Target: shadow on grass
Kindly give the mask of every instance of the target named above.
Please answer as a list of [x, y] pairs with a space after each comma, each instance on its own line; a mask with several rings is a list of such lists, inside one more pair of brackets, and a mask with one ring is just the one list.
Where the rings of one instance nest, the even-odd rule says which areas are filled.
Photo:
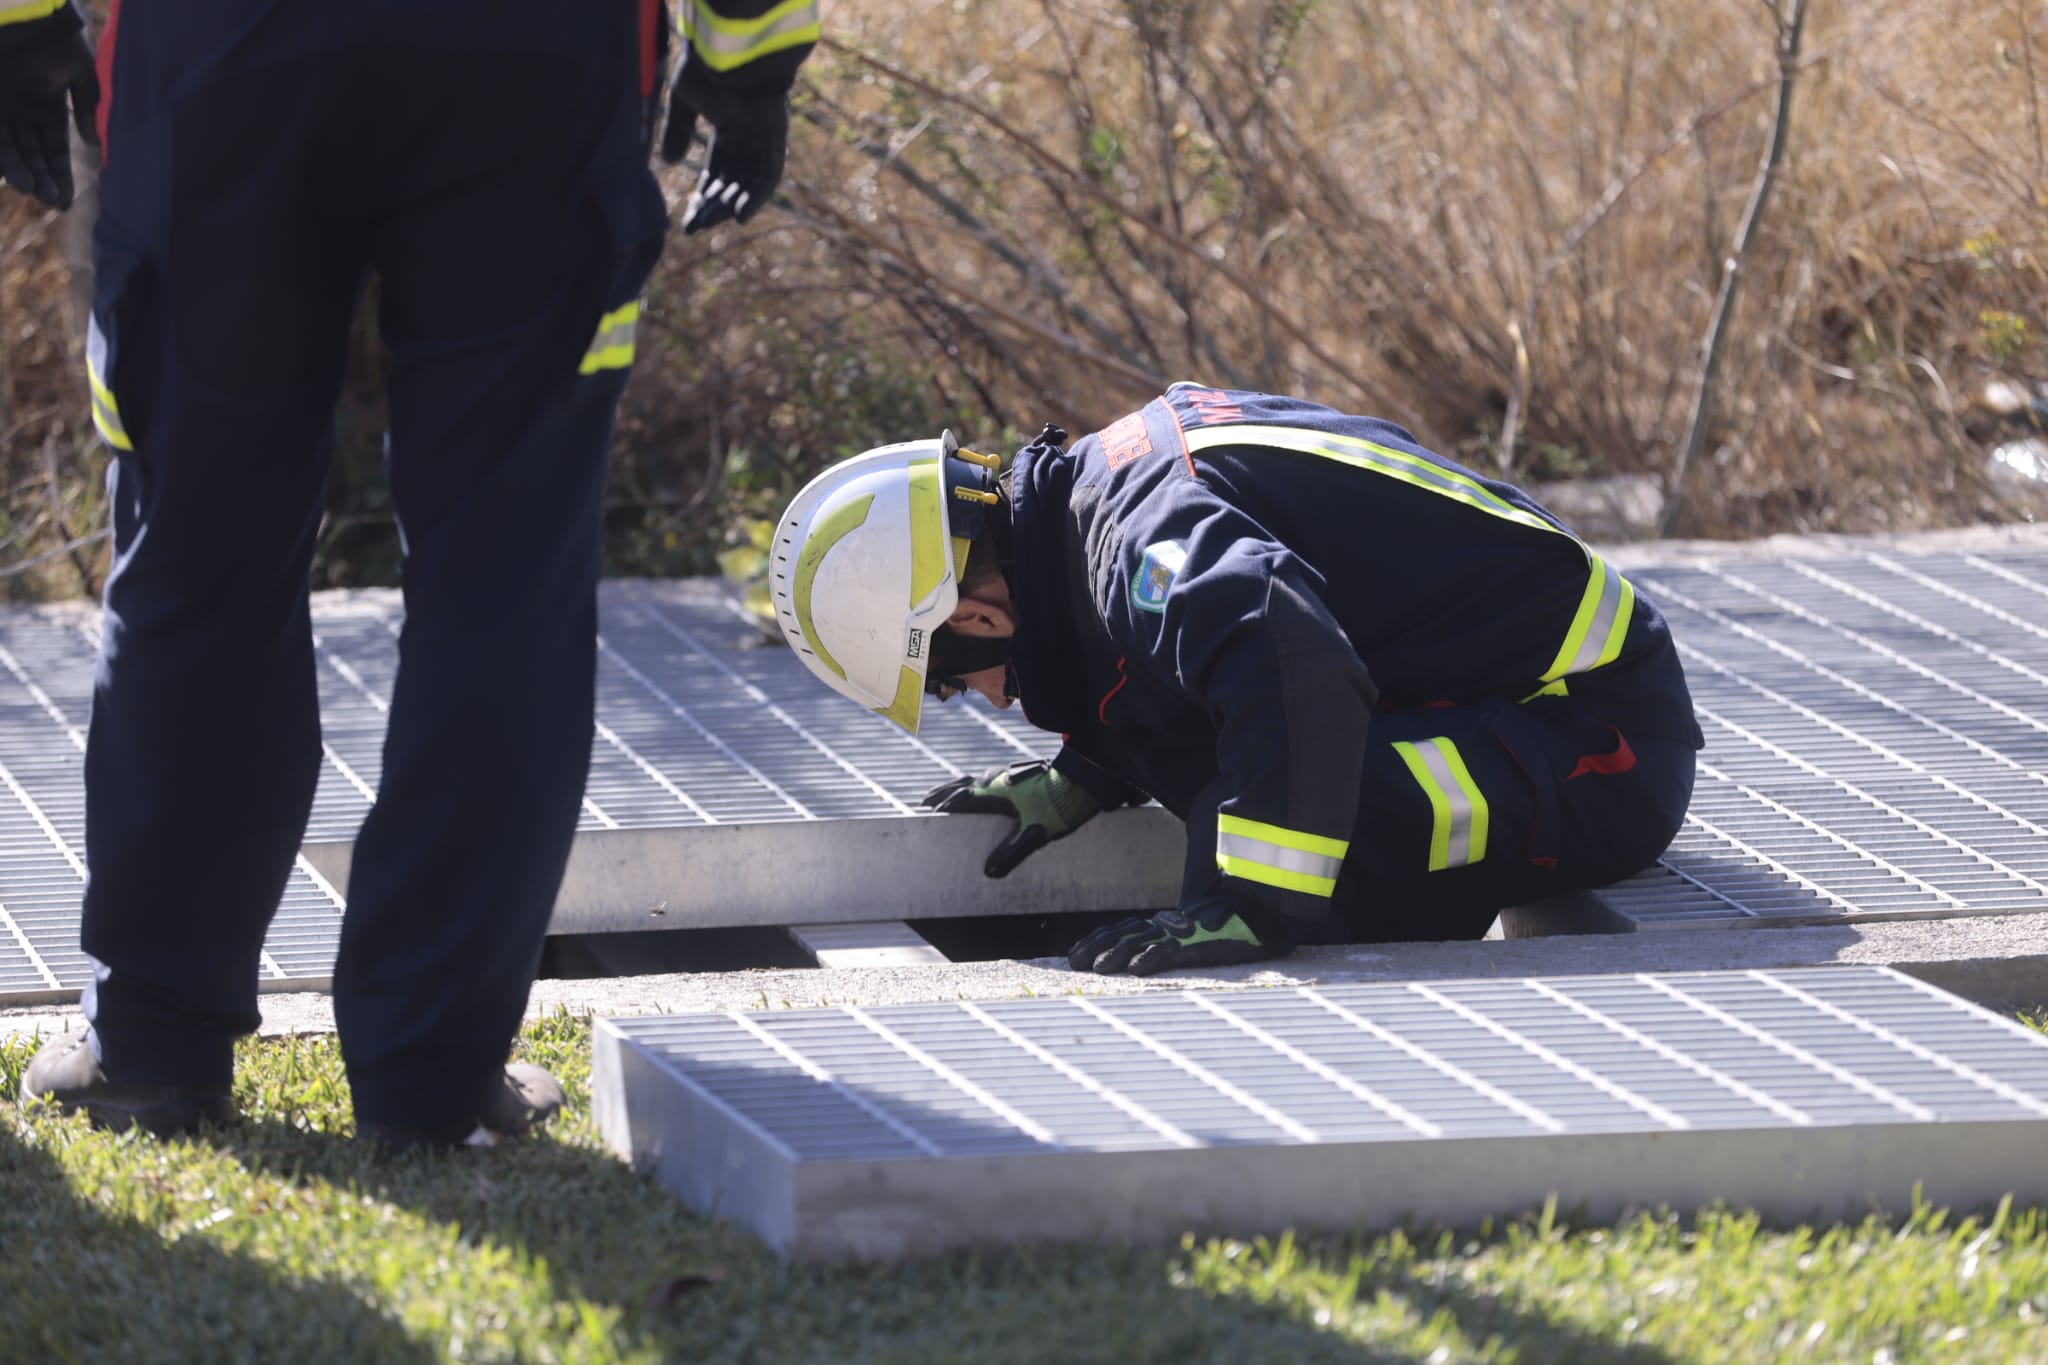
[[[64, 1168], [36, 1136], [18, 1130], [12, 1112], [0, 1112], [0, 1360], [26, 1362], [85, 1360], [308, 1361], [349, 1357], [404, 1365], [435, 1360], [436, 1354], [342, 1285], [287, 1273], [256, 1258], [224, 1250], [201, 1236], [171, 1241], [143, 1221], [104, 1210], [77, 1194]], [[132, 1149], [134, 1163], [146, 1168], [155, 1145], [139, 1138]]]
[[[1315, 1302], [1246, 1286], [1210, 1293], [1198, 1285], [1183, 1247], [1042, 1246], [955, 1254], [893, 1264], [789, 1265], [747, 1231], [700, 1216], [600, 1148], [580, 1121], [551, 1136], [478, 1152], [382, 1160], [341, 1139], [266, 1120], [245, 1125], [215, 1141], [253, 1174], [333, 1183], [459, 1229], [467, 1243], [516, 1249], [544, 1265], [554, 1293], [621, 1309], [618, 1340], [666, 1359], [1016, 1361], [1324, 1361], [1360, 1365], [1406, 1365], [1447, 1344], [1460, 1359], [1483, 1353], [1490, 1339], [1517, 1348], [1519, 1361], [1598, 1365], [1666, 1365], [1670, 1357], [1652, 1348], [1616, 1345], [1511, 1304], [1393, 1268], [1363, 1270], [1347, 1293], [1358, 1304], [1375, 1304], [1375, 1345], [1353, 1342], [1318, 1324]], [[1334, 1240], [1301, 1244], [1304, 1255], [1341, 1277], [1354, 1247]]]

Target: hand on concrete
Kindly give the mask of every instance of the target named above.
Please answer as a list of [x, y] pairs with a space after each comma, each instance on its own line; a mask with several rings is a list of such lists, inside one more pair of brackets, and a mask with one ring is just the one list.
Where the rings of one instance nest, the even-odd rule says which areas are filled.
[[1031, 760], [1006, 767], [992, 768], [978, 777], [960, 777], [935, 787], [922, 798], [923, 806], [945, 813], [987, 812], [1010, 815], [1016, 822], [1007, 836], [990, 852], [983, 868], [989, 878], [1002, 878], [1027, 857], [1049, 843], [1065, 837], [1095, 815], [1101, 806], [1085, 788], [1062, 775], [1046, 760]]

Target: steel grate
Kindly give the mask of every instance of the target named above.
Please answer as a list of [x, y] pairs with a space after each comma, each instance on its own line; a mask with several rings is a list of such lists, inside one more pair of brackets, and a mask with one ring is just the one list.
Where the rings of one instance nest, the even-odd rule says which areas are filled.
[[2048, 909], [2048, 629], [2048, 554], [2008, 551], [1810, 560], [1768, 560], [1632, 571], [1630, 577], [1665, 610], [1681, 649], [1708, 743], [1689, 821], [1659, 867], [1575, 902], [1608, 928], [1708, 927], [2018, 913]]
[[[2048, 550], [1803, 560], [1734, 560], [1712, 567], [1636, 569], [1630, 576], [1665, 608], [1682, 648], [1709, 743], [1692, 818], [1659, 868], [1572, 904], [1604, 928], [1664, 928], [2016, 913], [2048, 906]], [[598, 727], [576, 858], [558, 910], [557, 928], [591, 930], [702, 923], [817, 922], [996, 909], [963, 842], [912, 816], [915, 798], [939, 780], [1051, 748], [1019, 715], [965, 704], [933, 708], [915, 741], [818, 686], [785, 650], [743, 648], [752, 631], [719, 583], [610, 582], [603, 588]], [[96, 644], [92, 614], [75, 608], [0, 611], [0, 1000], [75, 993], [87, 974], [75, 944], [81, 826], [79, 739], [88, 715]], [[321, 594], [314, 610], [326, 755], [306, 847], [265, 960], [272, 981], [324, 978], [335, 946], [337, 901], [327, 887], [345, 885], [350, 841], [374, 794], [401, 624], [396, 593]], [[1001, 885], [1002, 909], [1137, 908], [1171, 898], [1179, 876], [1178, 828], [1154, 810], [1113, 813]]]
[[[603, 928], [706, 922], [702, 911], [669, 888], [700, 880], [706, 897], [760, 923], [802, 901], [805, 858], [839, 870], [813, 898], [859, 903], [840, 918], [874, 916], [876, 879], [919, 855], [876, 835], [874, 821], [916, 815], [915, 799], [940, 780], [1038, 752], [1042, 741], [1017, 717], [959, 705], [933, 708], [919, 738], [912, 740], [818, 687], [783, 650], [745, 648], [754, 634], [721, 586], [707, 582], [606, 584], [602, 596], [598, 727], [580, 827], [600, 866], [564, 892], [619, 907], [619, 921], [570, 925]], [[75, 608], [0, 611], [0, 965], [0, 1002], [73, 997], [90, 976], [76, 943], [83, 860], [82, 753], [98, 645], [95, 614]], [[324, 755], [304, 856], [292, 878], [262, 959], [267, 983], [320, 981], [332, 970], [350, 844], [374, 797], [403, 621], [396, 593], [366, 592], [316, 596], [314, 624]], [[1139, 859], [1128, 876], [1111, 879], [1115, 905], [1142, 905], [1152, 883], [1167, 885], [1160, 865]], [[678, 832], [715, 827], [741, 837], [670, 847]], [[960, 899], [959, 878], [938, 877], [928, 894]], [[648, 866], [640, 882], [618, 875], [619, 864]], [[762, 873], [778, 866], [789, 874], [778, 888]]]
[[1698, 1206], [1718, 1199], [1790, 1214], [1907, 1201], [1922, 1180], [1930, 1197], [1958, 1203], [2048, 1192], [2037, 1154], [2048, 1133], [2048, 1039], [1886, 968], [1817, 969], [1342, 986], [600, 1019], [593, 1100], [607, 1140], [693, 1205], [746, 1223], [787, 1254], [892, 1256], [977, 1242], [1163, 1237], [1208, 1226], [1242, 1235], [1288, 1225], [1336, 1230], [1406, 1217], [1459, 1222], [1541, 1203]]

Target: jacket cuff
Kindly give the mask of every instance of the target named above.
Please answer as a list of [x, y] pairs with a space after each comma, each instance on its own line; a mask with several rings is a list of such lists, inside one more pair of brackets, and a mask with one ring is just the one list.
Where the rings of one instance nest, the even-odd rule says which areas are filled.
[[679, 0], [676, 25], [685, 51], [678, 84], [686, 99], [716, 125], [719, 104], [727, 100], [745, 101], [786, 94], [795, 81], [795, 74], [822, 34], [817, 0], [719, 0]]
[[0, 50], [12, 50], [33, 45], [54, 36], [82, 31], [85, 27], [84, 18], [75, 5], [66, 0], [0, 0]]
[[1062, 776], [1086, 790], [1102, 810], [1145, 804], [1150, 798], [1148, 794], [1118, 778], [1071, 747], [1066, 745], [1051, 761], [1051, 767]]

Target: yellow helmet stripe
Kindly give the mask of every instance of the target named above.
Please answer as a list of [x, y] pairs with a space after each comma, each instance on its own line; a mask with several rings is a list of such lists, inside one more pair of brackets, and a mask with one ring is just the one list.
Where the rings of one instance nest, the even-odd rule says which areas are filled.
[[843, 680], [847, 677], [845, 671], [827, 651], [816, 630], [811, 616], [811, 595], [814, 582], [825, 555], [842, 539], [864, 523], [874, 500], [874, 494], [864, 494], [849, 501], [820, 520], [807, 538], [799, 557], [792, 581], [792, 604], [804, 639], [818, 659]]
[[940, 461], [935, 457], [911, 461], [908, 473], [909, 521], [912, 555], [912, 570], [908, 605], [914, 609], [944, 580], [947, 571], [946, 554], [947, 549], [941, 510], [942, 498]]

